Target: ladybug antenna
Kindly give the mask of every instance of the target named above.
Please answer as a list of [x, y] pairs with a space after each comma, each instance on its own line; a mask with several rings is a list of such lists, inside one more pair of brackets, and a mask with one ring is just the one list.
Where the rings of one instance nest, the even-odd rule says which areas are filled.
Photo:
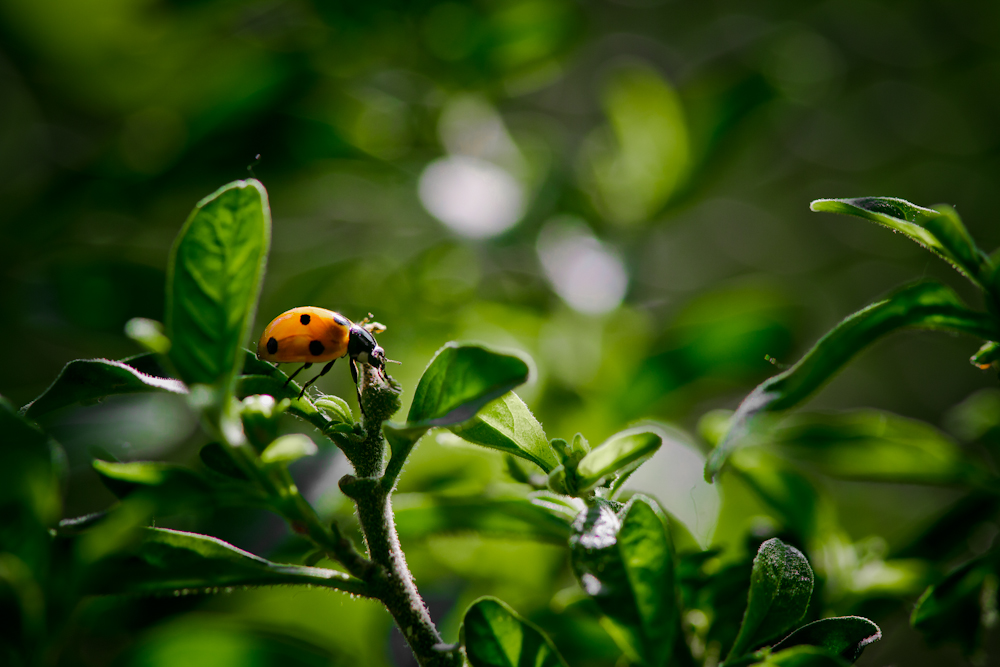
[[402, 364], [402, 362], [400, 361], [389, 359], [385, 359], [383, 360], [387, 363]]

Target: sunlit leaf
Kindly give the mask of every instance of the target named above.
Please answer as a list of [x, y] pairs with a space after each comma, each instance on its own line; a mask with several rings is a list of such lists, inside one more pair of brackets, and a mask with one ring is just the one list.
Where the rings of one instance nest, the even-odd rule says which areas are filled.
[[528, 380], [529, 367], [520, 357], [495, 351], [481, 345], [450, 342], [440, 349], [425, 370], [416, 388], [407, 419], [408, 425], [432, 426], [447, 426], [464, 422], [472, 418], [483, 406]]
[[470, 442], [502, 451], [535, 463], [547, 473], [551, 471], [558, 463], [556, 455], [550, 446], [541, 425], [524, 403], [515, 393], [510, 392], [488, 404], [478, 412], [474, 418], [465, 423], [451, 428], [455, 434]]
[[179, 394], [187, 393], [186, 387], [181, 381], [143, 373], [124, 361], [115, 361], [104, 359], [76, 360], [67, 363], [51, 385], [37, 398], [21, 410], [28, 416], [34, 418], [66, 406], [98, 400], [111, 395], [146, 392], [165, 392]]
[[506, 604], [495, 598], [485, 597], [475, 601], [465, 613], [461, 633], [467, 656], [472, 667], [567, 667], [565, 663], [552, 643], [538, 628], [524, 619]]
[[776, 652], [796, 646], [807, 645], [818, 647], [853, 663], [858, 659], [866, 646], [882, 638], [882, 633], [878, 626], [867, 618], [855, 616], [847, 616], [822, 619], [799, 628], [772, 648]]
[[179, 233], [171, 252], [168, 264], [166, 318], [166, 335], [172, 345], [169, 356], [181, 379], [190, 384], [219, 384], [227, 393], [244, 360], [243, 347], [249, 336], [270, 239], [270, 213], [265, 189], [257, 180], [252, 180], [229, 183], [199, 202]]
[[942, 204], [933, 209], [923, 208], [901, 199], [886, 197], [863, 197], [852, 199], [821, 199], [811, 202], [812, 211], [841, 213], [866, 219], [885, 226], [908, 237], [946, 260], [967, 277], [980, 286], [987, 284], [992, 269], [988, 257], [978, 248], [954, 209]]
[[274, 563], [237, 548], [217, 538], [199, 534], [159, 528], [142, 529], [142, 539], [128, 553], [106, 559], [95, 566], [88, 578], [88, 592], [94, 594], [162, 594], [174, 591], [195, 592], [211, 592], [220, 587], [292, 584], [320, 586], [363, 594], [363, 583], [343, 573], [327, 569]]
[[636, 64], [630, 64], [619, 68], [610, 75], [603, 96], [603, 104], [610, 126], [591, 133], [582, 151], [581, 177], [598, 210], [613, 221], [629, 224], [645, 221], [666, 203], [685, 177], [689, 166], [689, 137], [683, 109], [675, 91], [654, 68]]
[[268, 445], [260, 455], [261, 462], [268, 464], [280, 462], [289, 463], [304, 457], [314, 455], [318, 450], [316, 444], [307, 436], [303, 434], [289, 434], [276, 439]]
[[654, 454], [663, 443], [661, 435], [654, 431], [642, 428], [627, 430], [614, 435], [585, 455], [579, 463], [576, 472], [580, 490], [585, 490], [597, 484], [606, 476], [623, 471], [637, 462], [641, 462]]
[[800, 551], [776, 538], [772, 538], [762, 544], [754, 560], [747, 606], [738, 636], [729, 654], [730, 657], [738, 657], [774, 638], [779, 637], [797, 625], [806, 613], [812, 593], [814, 582], [813, 572], [806, 558]]
[[887, 298], [849, 316], [828, 333], [794, 366], [762, 383], [744, 399], [733, 418], [727, 436], [710, 454], [705, 470], [705, 478], [710, 481], [720, 472], [731, 452], [741, 444], [751, 427], [753, 418], [759, 414], [788, 409], [802, 402], [836, 373], [855, 355], [876, 340], [892, 332], [910, 328], [932, 329], [964, 333], [987, 339], [997, 337], [997, 322], [987, 314], [971, 311], [963, 305], [952, 290], [938, 283], [928, 282], [906, 287]]
[[165, 354], [169, 352], [170, 346], [170, 341], [163, 333], [164, 329], [163, 324], [157, 321], [146, 318], [136, 317], [125, 323], [125, 335], [139, 344], [148, 351], [157, 354]]
[[617, 515], [608, 503], [595, 504], [577, 518], [570, 541], [571, 558], [574, 570], [582, 586], [612, 623], [615, 631], [613, 637], [628, 655], [636, 656], [647, 665], [665, 665], [672, 652], [677, 633], [679, 612], [675, 589], [673, 551], [665, 520], [655, 502], [637, 494]]
[[509, 497], [493, 498], [479, 496], [457, 496], [422, 494], [399, 494], [393, 497], [393, 508], [397, 530], [401, 538], [422, 538], [437, 534], [472, 532], [506, 537], [517, 540], [532, 540], [564, 545], [570, 534], [570, 524], [568, 520], [537, 504], [528, 498]]

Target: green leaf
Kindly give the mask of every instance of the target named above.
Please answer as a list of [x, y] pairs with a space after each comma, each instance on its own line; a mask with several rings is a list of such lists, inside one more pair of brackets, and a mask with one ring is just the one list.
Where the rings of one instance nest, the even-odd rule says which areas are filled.
[[[0, 554], [7, 552], [12, 560], [0, 568], [7, 570], [9, 576], [19, 576], [10, 567], [20, 568], [13, 560], [19, 560], [26, 569], [25, 576], [29, 578], [28, 572], [41, 579], [48, 573], [51, 539], [48, 531], [57, 525], [62, 512], [59, 473], [63, 466], [64, 456], [59, 446], [23, 416], [4, 398], [0, 396], [0, 509]], [[4, 575], [0, 572], [0, 589]]]
[[436, 534], [472, 532], [505, 537], [518, 540], [530, 540], [565, 545], [570, 533], [570, 523], [529, 498], [517, 497], [450, 496], [414, 493], [410, 494], [398, 494], [393, 497], [393, 508], [397, 530], [401, 539], [420, 539]]
[[995, 623], [1000, 585], [994, 554], [971, 560], [957, 567], [938, 583], [927, 588], [916, 604], [910, 619], [911, 625], [922, 633], [931, 645], [947, 642], [958, 642], [967, 655], [973, 654], [983, 641], [986, 628]]
[[614, 435], [585, 455], [577, 466], [576, 473], [580, 491], [584, 491], [598, 484], [604, 477], [629, 469], [653, 455], [662, 444], [662, 436], [656, 432], [645, 428], [636, 428], [623, 431]]
[[462, 640], [469, 661], [473, 667], [566, 667], [566, 664], [548, 637], [503, 602], [493, 597], [484, 597], [475, 601], [465, 613], [461, 631]]
[[934, 209], [923, 208], [901, 199], [884, 197], [865, 197], [853, 199], [822, 199], [813, 201], [809, 207], [814, 211], [847, 214], [873, 221], [903, 234], [949, 262], [960, 272], [980, 287], [986, 285], [992, 268], [986, 255], [978, 248], [954, 209], [950, 206], [940, 205]]
[[348, 403], [343, 399], [337, 396], [329, 395], [325, 395], [318, 398], [314, 401], [314, 405], [324, 413], [333, 423], [352, 425], [355, 423], [351, 409]]
[[775, 537], [763, 543], [754, 559], [747, 607], [738, 636], [728, 656], [738, 657], [768, 641], [784, 634], [800, 622], [807, 610], [814, 583], [813, 573], [806, 558], [800, 551]]
[[986, 480], [987, 472], [973, 464], [956, 442], [929, 424], [874, 410], [859, 410], [848, 413], [793, 415], [775, 429], [768, 432], [766, 438], [787, 458], [813, 466], [825, 475], [849, 479], [922, 484], [975, 484]]
[[797, 646], [805, 645], [815, 646], [852, 663], [858, 659], [866, 646], [882, 638], [882, 633], [878, 626], [868, 619], [856, 616], [847, 616], [822, 619], [802, 626], [773, 647], [775, 652]]
[[408, 426], [448, 426], [468, 421], [484, 406], [527, 380], [529, 371], [528, 365], [520, 357], [495, 351], [480, 345], [450, 342], [439, 350], [424, 372], [417, 386], [407, 419]]
[[558, 464], [558, 460], [547, 439], [541, 425], [524, 403], [514, 392], [509, 392], [485, 406], [470, 420], [460, 425], [451, 427], [452, 432], [469, 442], [505, 452], [532, 462], [548, 473]]
[[218, 480], [209, 480], [193, 470], [179, 465], [159, 462], [140, 462], [118, 463], [95, 460], [92, 465], [110, 491], [120, 499], [141, 497], [154, 503], [153, 514], [165, 514], [178, 512], [191, 508], [208, 508], [222, 505], [229, 506], [261, 506], [264, 498], [252, 486], [234, 481]]
[[274, 563], [237, 548], [219, 539], [205, 535], [158, 528], [145, 528], [138, 546], [126, 553], [105, 559], [96, 565], [88, 578], [87, 592], [94, 594], [162, 594], [174, 591], [197, 592], [212, 592], [216, 587], [291, 584], [311, 585], [337, 589], [365, 595], [363, 583], [343, 573], [327, 569]]
[[600, 501], [582, 513], [574, 523], [570, 546], [572, 565], [582, 587], [594, 600], [613, 626], [612, 636], [625, 653], [651, 666], [667, 665], [677, 633], [679, 612], [675, 591], [673, 549], [664, 517], [655, 502], [641, 495], [635, 495], [618, 515], [607, 502]]
[[820, 499], [815, 488], [806, 478], [780, 457], [758, 447], [741, 449], [732, 459], [732, 468], [778, 515], [786, 527], [805, 540], [814, 537], [821, 527]]
[[35, 418], [61, 408], [83, 402], [95, 401], [111, 395], [144, 392], [165, 392], [179, 394], [187, 393], [186, 387], [181, 381], [142, 373], [127, 362], [102, 359], [76, 360], [67, 363], [51, 385], [36, 399], [22, 408], [22, 412], [27, 416]]
[[[799, 646], [771, 654], [761, 661], [749, 663], [763, 667], [846, 667], [849, 663], [828, 653], [822, 649], [811, 646]], [[726, 667], [732, 663], [727, 662]]]
[[970, 363], [976, 366], [982, 370], [986, 370], [1000, 361], [1000, 343], [992, 341], [986, 341], [980, 348], [970, 359]]
[[172, 345], [169, 356], [181, 379], [190, 385], [195, 383], [219, 385], [227, 394], [244, 360], [243, 346], [247, 340], [254, 313], [270, 239], [270, 213], [265, 189], [257, 180], [231, 182], [199, 202], [180, 232], [171, 251], [168, 265], [166, 311], [166, 334]]
[[170, 341], [163, 333], [164, 329], [163, 324], [157, 321], [146, 318], [136, 317], [126, 322], [125, 329], [126, 336], [139, 344], [148, 351], [157, 354], [168, 354], [170, 347]]
[[314, 455], [319, 450], [314, 442], [305, 434], [289, 434], [276, 439], [268, 445], [260, 455], [261, 463], [270, 464], [281, 462], [289, 463], [303, 457]]
[[710, 482], [722, 470], [729, 456], [751, 430], [753, 418], [760, 414], [788, 409], [802, 402], [835, 374], [855, 355], [879, 338], [895, 331], [912, 328], [941, 330], [964, 333], [986, 339], [997, 338], [997, 324], [991, 316], [966, 309], [952, 290], [938, 283], [929, 282], [906, 287], [887, 298], [849, 316], [828, 333], [794, 366], [762, 383], [744, 399], [733, 417], [729, 430], [722, 442], [712, 451], [706, 464], [705, 477]]

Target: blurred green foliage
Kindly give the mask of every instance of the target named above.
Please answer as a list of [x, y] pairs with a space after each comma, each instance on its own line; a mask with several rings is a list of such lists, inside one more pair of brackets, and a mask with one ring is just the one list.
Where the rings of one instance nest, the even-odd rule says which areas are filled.
[[[9, 351], [0, 367], [0, 392], [16, 407], [37, 398], [71, 359], [126, 358], [142, 350], [122, 329], [134, 316], [162, 320], [169, 246], [195, 200], [251, 170], [267, 187], [275, 217], [269, 268], [251, 339], [282, 310], [305, 304], [333, 308], [358, 321], [371, 310], [389, 328], [378, 340], [404, 365], [393, 371], [411, 397], [424, 363], [448, 339], [475, 340], [524, 351], [533, 359], [531, 383], [518, 391], [552, 438], [601, 442], [635, 420], [655, 419], [694, 433], [709, 410], [734, 407], [753, 386], [797, 359], [834, 323], [918, 275], [941, 279], [974, 309], [983, 299], [942, 261], [864, 221], [809, 213], [806, 203], [819, 197], [896, 196], [925, 205], [948, 201], [986, 250], [1000, 244], [993, 221], [997, 98], [996, 6], [983, 2], [698, 3], [561, 1], [319, 3], [305, 0], [116, 2], [7, 0], [0, 7], [0, 316]], [[733, 643], [756, 545], [774, 533], [805, 550], [818, 574], [815, 603], [826, 613], [870, 615], [887, 635], [858, 663], [963, 664], [954, 642], [933, 651], [907, 622], [923, 589], [959, 563], [988, 553], [998, 530], [996, 496], [980, 484], [983, 469], [995, 470], [1000, 438], [1000, 398], [994, 375], [968, 365], [973, 339], [916, 334], [883, 341], [818, 392], [808, 409], [866, 411], [795, 416], [777, 427], [774, 448], [746, 447], [712, 488], [700, 480], [704, 455], [721, 434], [705, 419], [697, 436], [670, 437], [627, 487], [652, 494], [717, 556], [676, 576], [717, 583], [681, 591], [732, 624], [691, 615], [688, 630], [708, 643]], [[409, 664], [406, 650], [378, 605], [327, 591], [269, 588], [212, 597], [91, 599], [76, 613], [57, 664]], [[410, 566], [449, 642], [457, 639], [463, 610], [482, 594], [496, 595], [549, 633], [570, 665], [611, 664], [620, 654], [603, 629], [571, 600], [574, 584], [563, 548], [510, 537], [440, 531], [436, 509], [503, 492], [509, 469], [500, 456], [485, 455], [451, 434], [431, 434], [414, 450], [401, 481], [412, 523], [400, 525]], [[194, 463], [206, 438], [181, 397], [148, 392], [40, 413], [36, 418], [67, 454], [51, 463], [33, 427], [23, 432], [34, 520], [11, 524], [33, 568], [51, 567], [31, 554], [34, 522], [104, 510], [113, 500], [89, 463], [93, 458]], [[211, 533], [278, 562], [304, 558], [298, 539], [263, 512], [214, 508], [171, 518], [166, 525]], [[960, 640], [969, 654], [997, 644], [989, 624], [996, 572], [988, 557], [952, 575], [958, 593], [930, 595], [920, 609], [957, 608], [975, 625]], [[336, 482], [347, 470], [341, 453], [325, 448], [291, 467], [302, 490], [328, 517], [350, 515]], [[317, 384], [352, 401], [349, 376], [340, 366]], [[112, 364], [78, 370], [110, 374], [134, 390], [135, 374]], [[860, 450], [880, 465], [855, 465]]]

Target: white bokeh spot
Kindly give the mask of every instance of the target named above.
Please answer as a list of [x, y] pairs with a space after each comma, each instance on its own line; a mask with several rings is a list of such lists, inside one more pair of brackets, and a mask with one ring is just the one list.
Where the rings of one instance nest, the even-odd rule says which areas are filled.
[[546, 223], [539, 235], [537, 249], [544, 272], [556, 293], [574, 310], [587, 314], [601, 314], [615, 310], [622, 302], [628, 289], [628, 274], [624, 263], [618, 253], [595, 237], [581, 220], [568, 216], [553, 219]]
[[519, 221], [524, 212], [524, 191], [519, 182], [506, 170], [490, 162], [476, 158], [456, 155], [443, 158], [430, 163], [424, 170], [419, 181], [418, 191], [421, 202], [428, 212], [455, 232], [471, 238], [486, 238], [498, 235], [511, 228]]

